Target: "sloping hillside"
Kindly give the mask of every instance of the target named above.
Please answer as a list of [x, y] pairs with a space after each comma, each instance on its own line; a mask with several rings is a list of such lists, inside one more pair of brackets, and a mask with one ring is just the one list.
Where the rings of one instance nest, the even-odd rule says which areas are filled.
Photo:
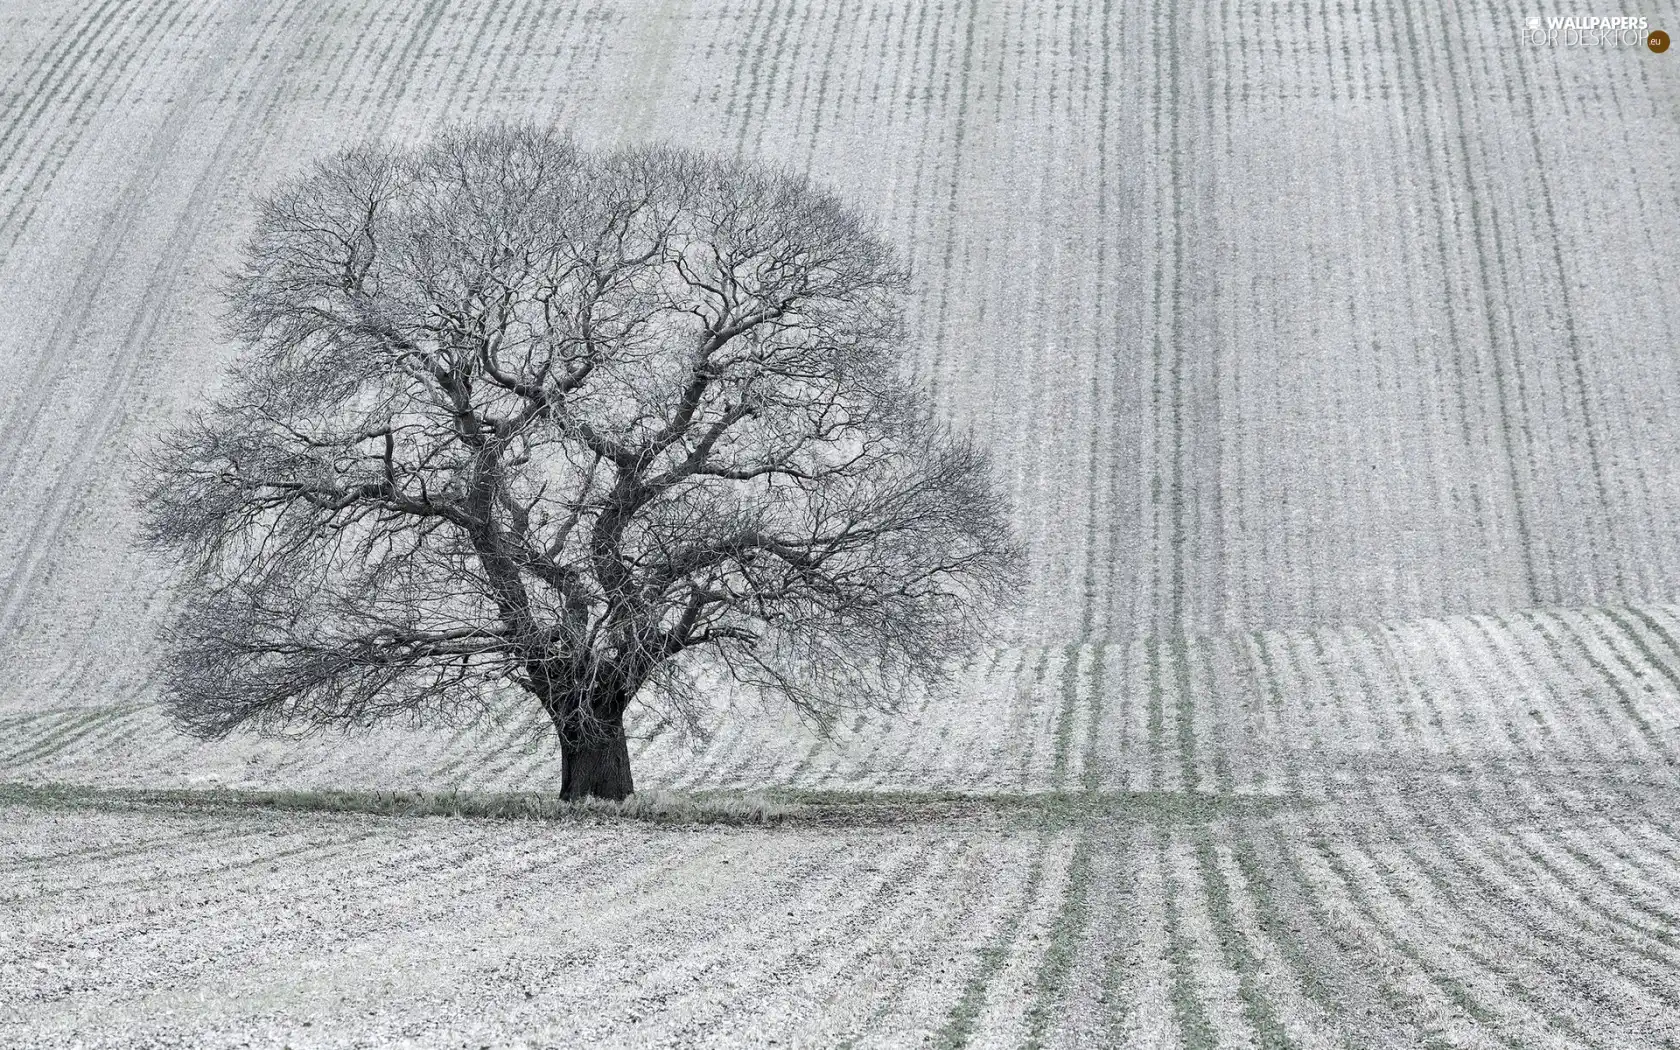
[[1087, 639], [1286, 628], [1513, 608], [1672, 598], [1680, 586], [1676, 331], [1664, 295], [1680, 285], [1678, 61], [1648, 52], [1516, 48], [1517, 20], [1498, 5], [1288, 6], [1272, 11], [1111, 3], [927, 5], [493, 2], [216, 4], [197, 0], [0, 3], [0, 613], [5, 708], [141, 702], [150, 697], [148, 637], [169, 593], [129, 551], [131, 452], [200, 397], [224, 360], [212, 293], [262, 191], [324, 151], [369, 134], [422, 135], [445, 121], [517, 115], [558, 122], [593, 142], [666, 138], [812, 170], [879, 215], [918, 272], [917, 365], [951, 414], [990, 438], [1033, 556], [1020, 643], [1058, 649]]

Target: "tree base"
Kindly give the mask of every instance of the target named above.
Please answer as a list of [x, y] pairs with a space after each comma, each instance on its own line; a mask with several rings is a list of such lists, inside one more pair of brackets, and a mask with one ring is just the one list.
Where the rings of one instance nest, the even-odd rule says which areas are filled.
[[571, 801], [594, 797], [620, 802], [634, 792], [627, 738], [620, 729], [610, 736], [584, 747], [562, 746], [562, 777], [561, 798]]

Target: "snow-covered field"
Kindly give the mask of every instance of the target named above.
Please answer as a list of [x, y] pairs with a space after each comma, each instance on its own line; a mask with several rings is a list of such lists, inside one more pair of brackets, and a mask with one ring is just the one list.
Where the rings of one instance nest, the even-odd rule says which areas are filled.
[[[1582, 610], [1542, 610], [1296, 631], [1010, 649], [975, 664], [954, 697], [934, 697], [893, 714], [861, 713], [837, 726], [828, 740], [796, 722], [751, 709], [718, 716], [723, 725], [704, 743], [644, 732], [631, 746], [639, 786], [682, 790], [789, 788], [810, 791], [956, 792], [985, 795], [1085, 791], [1333, 799], [1350, 784], [1407, 792], [1439, 778], [1490, 775], [1544, 787], [1576, 777], [1662, 777], [1680, 758], [1680, 606], [1643, 605]], [[209, 744], [177, 734], [153, 705], [39, 707], [0, 717], [0, 765], [10, 782], [83, 784], [133, 788], [345, 789], [498, 792], [559, 790], [559, 760], [551, 730], [535, 706], [510, 709], [498, 720], [453, 731], [394, 730], [282, 740], [240, 736]]]
[[[713, 789], [779, 785], [811, 792], [897, 789], [897, 819], [883, 822], [849, 802], [814, 803], [779, 827], [729, 828], [178, 810], [159, 805], [14, 803], [0, 808], [0, 1044], [389, 1046], [584, 1045], [609, 1035], [624, 1045], [1089, 1046], [1672, 1046], [1680, 1011], [1680, 767], [1680, 607], [1648, 605], [1009, 652], [986, 679], [1010, 686], [896, 719], [862, 718], [826, 746], [769, 728], [722, 735], [696, 752], [648, 740], [637, 755], [644, 784]], [[510, 790], [555, 787], [555, 757], [546, 740], [521, 748], [516, 724], [442, 738], [397, 733], [338, 742], [187, 744], [140, 708], [93, 717], [67, 710], [5, 723], [9, 779], [137, 786], [178, 784]], [[913, 795], [936, 788], [967, 793], [954, 805]]]
[[[1484, 3], [806, 2], [0, 0], [0, 784], [190, 787], [551, 790], [559, 779], [553, 746], [523, 710], [469, 730], [200, 745], [175, 735], [156, 710], [150, 638], [172, 599], [159, 571], [131, 554], [130, 451], [190, 406], [224, 361], [212, 291], [250, 219], [250, 199], [324, 151], [369, 134], [422, 136], [445, 121], [504, 116], [558, 121], [592, 144], [663, 138], [809, 169], [875, 213], [914, 266], [916, 362], [943, 409], [991, 442], [1032, 563], [1013, 643], [975, 660], [947, 696], [843, 723], [828, 743], [783, 718], [726, 718], [698, 749], [638, 726], [638, 782], [668, 789], [949, 792], [997, 798], [882, 823], [810, 821], [757, 830], [421, 819], [4, 803], [0, 819], [0, 1045], [575, 1045], [611, 1035], [630, 1045], [1662, 1046], [1680, 1026], [1680, 779], [1680, 373], [1673, 299], [1680, 277], [1680, 51], [1520, 48], [1522, 18], [1577, 10]], [[1668, 1], [1639, 11], [1673, 34], [1680, 14]]]
[[[697, 829], [262, 813], [0, 808], [7, 848], [0, 862], [0, 1040], [9, 1046], [429, 1045], [892, 1046], [1672, 1046], [1680, 993], [1675, 896], [1680, 854], [1673, 817], [1680, 786], [1666, 760], [1582, 750], [1564, 761], [1470, 760], [1462, 729], [1457, 757], [1373, 758], [1320, 797], [1163, 793], [1108, 794], [1023, 814], [1002, 808], [886, 825]], [[1448, 721], [1475, 720], [1519, 738], [1526, 720], [1441, 704]], [[1308, 783], [1324, 772], [1313, 755], [1285, 755], [1280, 772]]]

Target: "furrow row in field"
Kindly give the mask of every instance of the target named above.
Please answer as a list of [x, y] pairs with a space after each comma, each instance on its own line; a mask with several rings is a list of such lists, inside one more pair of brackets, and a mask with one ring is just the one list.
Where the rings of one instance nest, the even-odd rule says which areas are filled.
[[[791, 786], [840, 789], [1185, 791], [1212, 796], [1259, 795], [1331, 798], [1347, 784], [1387, 784], [1402, 792], [1439, 777], [1496, 775], [1590, 799], [1673, 790], [1680, 758], [1680, 629], [1668, 607], [1646, 606], [1403, 622], [1329, 630], [1014, 648], [981, 655], [938, 691], [909, 697], [897, 710], [843, 712], [825, 737], [793, 716], [745, 697], [723, 698], [709, 719], [715, 733], [701, 740], [660, 724], [653, 708], [631, 718], [638, 782], [684, 788]], [[517, 791], [554, 785], [559, 771], [550, 729], [537, 707], [512, 694], [485, 719], [459, 728], [391, 729], [290, 741], [243, 738], [200, 745], [174, 733], [158, 707], [136, 703], [44, 709], [9, 718], [0, 765], [7, 778], [138, 784], [201, 783], [253, 786], [425, 787]]]
[[[0, 969], [9, 1004], [0, 1031], [24, 1022], [35, 1037], [63, 1034], [89, 1007], [147, 1037], [166, 1037], [174, 1025], [262, 1024], [275, 996], [301, 995], [310, 1005], [290, 1021], [354, 1017], [377, 1026], [422, 1002], [443, 1031], [478, 1022], [455, 1013], [456, 1002], [493, 1003], [503, 1021], [563, 1042], [621, 1034], [699, 1046], [739, 1040], [745, 1001], [759, 1038], [801, 1028], [868, 1042], [929, 1034], [961, 1007], [966, 988], [977, 1005], [997, 1005], [999, 983], [1032, 973], [1041, 951], [1034, 931], [1054, 912], [1070, 846], [1033, 836], [923, 837], [888, 831], [868, 850], [846, 836], [565, 833], [565, 847], [524, 830], [435, 821], [418, 837], [401, 822], [343, 820], [337, 840], [239, 818], [244, 830], [231, 852], [256, 850], [249, 864], [203, 871], [173, 849], [176, 818], [151, 816], [155, 865], [195, 875], [102, 889], [106, 903], [67, 926], [64, 912], [34, 914], [6, 931], [9, 963]], [[349, 977], [368, 967], [376, 952], [390, 984], [376, 988]], [[984, 949], [988, 931], [1014, 931], [991, 956]], [[193, 908], [193, 924], [170, 922], [174, 909]], [[144, 943], [144, 957], [121, 949]]]
[[[158, 268], [154, 260], [145, 275], [133, 274], [111, 253], [79, 277], [83, 299], [59, 325], [30, 385], [37, 395], [19, 403], [30, 410], [29, 418], [13, 419], [12, 459], [0, 469], [0, 486], [13, 499], [37, 512], [19, 520], [24, 534], [0, 599], [0, 627], [10, 632], [22, 614], [32, 588], [49, 566], [62, 533], [73, 524], [85, 528], [89, 510], [110, 514], [94, 496], [100, 479], [128, 476], [133, 467], [100, 448], [107, 437], [123, 428], [135, 381], [158, 382], [145, 368], [162, 350], [157, 336], [173, 292], [185, 280], [173, 266]], [[180, 147], [199, 138], [190, 127], [193, 108], [183, 99], [170, 106], [163, 131], [152, 140], [146, 159], [152, 175], [131, 185], [110, 223], [108, 236], [122, 241], [146, 232], [158, 236], [157, 250], [174, 263], [188, 258], [214, 220], [213, 198], [223, 191], [217, 176], [240, 165], [261, 150], [262, 140], [246, 138], [248, 127], [212, 129], [206, 167], [184, 195], [173, 197], [175, 222], [159, 231], [153, 216], [157, 204], [155, 180]], [[220, 27], [197, 71], [212, 80], [219, 72], [232, 72], [255, 83], [284, 71], [269, 52], [239, 47], [243, 26], [236, 21]], [[121, 352], [92, 375], [85, 375], [72, 347], [101, 336], [114, 339]], [[115, 326], [95, 311], [103, 297], [118, 295], [138, 281], [140, 309]], [[80, 381], [79, 412], [46, 412], [54, 402], [48, 390]], [[274, 14], [278, 21], [301, 16], [295, 3]], [[74, 430], [52, 429], [68, 415], [77, 416]], [[258, 119], [265, 114], [253, 106], [240, 115]], [[54, 683], [72, 689], [82, 683], [73, 679]], [[52, 480], [45, 486], [37, 483], [44, 469]], [[78, 668], [86, 674], [89, 662], [81, 660]], [[121, 685], [107, 678], [106, 687]]]
[[[1065, 832], [948, 837], [888, 832], [867, 848], [848, 835], [580, 832], [462, 823], [333, 819], [325, 829], [302, 818], [74, 815], [36, 853], [62, 856], [54, 884], [102, 903], [69, 913], [34, 896], [12, 901], [9, 947], [25, 967], [0, 968], [16, 1017], [73, 1016], [87, 1002], [164, 1019], [187, 983], [208, 988], [231, 1024], [274, 967], [289, 967], [311, 1015], [397, 1016], [415, 1002], [432, 1002], [439, 1025], [453, 1026], [450, 1004], [471, 991], [528, 1030], [565, 1041], [628, 1028], [649, 1039], [708, 1046], [740, 1026], [728, 1003], [748, 1002], [762, 1032], [824, 1031], [859, 1044], [927, 1036], [937, 1045], [1079, 1045], [1087, 1037], [1141, 1046], [1662, 1046], [1676, 998], [1672, 917], [1655, 887], [1677, 877], [1634, 839], [1570, 819], [1488, 785], [1451, 810], [1427, 795], [1396, 795], [1379, 781], [1336, 804], [1200, 825], [1173, 821]], [[151, 848], [135, 857], [64, 849], [140, 820]], [[391, 984], [375, 989], [347, 979], [378, 944]], [[227, 965], [259, 949], [248, 931], [262, 912], [261, 967]], [[416, 960], [457, 957], [446, 987]], [[1594, 843], [1645, 852], [1639, 865], [1609, 858]], [[183, 828], [231, 821], [183, 848]], [[37, 873], [7, 873], [6, 886], [39, 888]], [[170, 924], [170, 913], [190, 906], [195, 924]], [[123, 945], [147, 944], [143, 970]], [[566, 835], [566, 851], [545, 848], [548, 835]], [[588, 1011], [565, 1005], [583, 988]]]
[[[191, 879], [153, 877], [120, 895], [117, 887], [103, 886], [101, 907], [44, 912], [17, 928], [24, 939], [13, 944], [22, 955], [48, 964], [33, 966], [30, 999], [64, 1000], [93, 981], [119, 985], [143, 999], [180, 993], [181, 986], [158, 981], [159, 975], [203, 980], [213, 973], [238, 974], [240, 966], [217, 965], [218, 960], [248, 961], [257, 947], [269, 958], [315, 959], [316, 966], [357, 946], [466, 918], [465, 900], [490, 913], [500, 899], [526, 896], [530, 885], [569, 885], [580, 891], [589, 885], [590, 869], [575, 852], [534, 849], [528, 838], [492, 827], [442, 843], [399, 826], [358, 828], [323, 840], [319, 832], [290, 834], [297, 846], [273, 840], [274, 830], [252, 829], [257, 842], [269, 844], [244, 863], [195, 867], [195, 856], [152, 856], [153, 864], [195, 873]], [[597, 861], [632, 865], [626, 891], [650, 893], [668, 866], [680, 866], [693, 850], [667, 845], [654, 857], [645, 840], [609, 835], [586, 842]], [[149, 970], [104, 972], [136, 961], [112, 949], [138, 938], [148, 945]], [[198, 939], [209, 930], [218, 948], [208, 957]], [[192, 911], [193, 923], [174, 922], [172, 914]], [[257, 910], [272, 912], [252, 923]]]
[[[1462, 945], [1466, 971], [1502, 980], [1471, 999], [1487, 1011], [1489, 1002], [1505, 1002], [1500, 1010], [1531, 1011], [1530, 1023], [1540, 1024], [1555, 1034], [1529, 1033], [1524, 1043], [1562, 1039], [1562, 1045], [1601, 1045], [1608, 1034], [1638, 1031], [1642, 1040], [1662, 1039], [1662, 1019], [1672, 1007], [1665, 966], [1652, 971], [1638, 958], [1645, 949], [1627, 939], [1631, 931], [1624, 927], [1588, 933], [1595, 924], [1574, 913], [1603, 890], [1603, 878], [1568, 885], [1562, 897], [1535, 898], [1535, 872], [1525, 858], [1487, 851], [1488, 833], [1468, 834], [1464, 823], [1498, 825], [1527, 817], [1543, 828], [1569, 827], [1570, 815], [1552, 810], [1550, 794], [1516, 789], [1506, 781], [1477, 776], [1471, 794], [1459, 793], [1451, 814], [1439, 809], [1439, 793], [1425, 789], [1398, 797], [1380, 787], [1374, 802], [1383, 820], [1376, 831], [1361, 829], [1353, 835], [1363, 864], [1373, 865], [1408, 911], [1415, 913], [1429, 895], [1439, 895], [1423, 919], [1436, 924], [1430, 942]], [[1518, 738], [1523, 732], [1511, 724], [1522, 719], [1514, 708], [1484, 710], [1479, 732]], [[1463, 675], [1473, 665], [1454, 659], [1449, 638], [1435, 653], [1451, 674]], [[1584, 1000], [1599, 1004], [1590, 1017], [1598, 1032], [1585, 1033], [1572, 1005]], [[1460, 677], [1457, 684], [1480, 692], [1479, 684]], [[1384, 726], [1383, 740], [1391, 739], [1392, 726]]]
[[[130, 20], [123, 17], [121, 0], [106, 0], [81, 8], [82, 22], [67, 26], [62, 18], [41, 36], [44, 47], [23, 57], [20, 64], [14, 67], [6, 85], [7, 123], [0, 135], [0, 156], [12, 161], [23, 138], [38, 126], [42, 114], [72, 101], [92, 71], [101, 69], [96, 60], [106, 51], [98, 45], [108, 43], [110, 36], [130, 29]], [[158, 0], [150, 5], [154, 11], [168, 7], [166, 0]], [[114, 61], [118, 57], [114, 51], [104, 57]]]
[[82, 82], [68, 89], [34, 141], [22, 135], [15, 144], [10, 166], [18, 196], [0, 213], [0, 237], [15, 245], [41, 208], [53, 201], [61, 173], [70, 174], [89, 163], [89, 154], [78, 148], [85, 140], [94, 157], [109, 146], [89, 130], [110, 127], [141, 106], [175, 103], [175, 92], [190, 94], [197, 86], [157, 77], [155, 71], [203, 61], [205, 48], [217, 45], [215, 8], [167, 1], [140, 15], [123, 20], [130, 36], [99, 51], [107, 57], [105, 66], [87, 71]]

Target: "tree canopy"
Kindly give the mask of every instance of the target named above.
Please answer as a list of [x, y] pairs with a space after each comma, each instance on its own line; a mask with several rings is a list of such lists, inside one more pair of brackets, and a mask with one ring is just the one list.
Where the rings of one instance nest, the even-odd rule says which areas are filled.
[[540, 702], [560, 736], [565, 793], [621, 796], [631, 790], [623, 715], [638, 697], [672, 719], [700, 718], [703, 683], [729, 681], [783, 698], [817, 718], [933, 680], [977, 643], [988, 605], [1003, 597], [1018, 558], [983, 450], [939, 422], [904, 368], [906, 273], [887, 242], [845, 203], [801, 177], [675, 148], [591, 152], [539, 128], [500, 126], [454, 130], [421, 147], [368, 144], [329, 158], [267, 199], [228, 292], [232, 334], [242, 348], [219, 395], [161, 442], [144, 495], [148, 544], [180, 562], [183, 594], [166, 657], [172, 710], [188, 729], [212, 737], [246, 726], [356, 725], [393, 715], [460, 717], [515, 682]]

